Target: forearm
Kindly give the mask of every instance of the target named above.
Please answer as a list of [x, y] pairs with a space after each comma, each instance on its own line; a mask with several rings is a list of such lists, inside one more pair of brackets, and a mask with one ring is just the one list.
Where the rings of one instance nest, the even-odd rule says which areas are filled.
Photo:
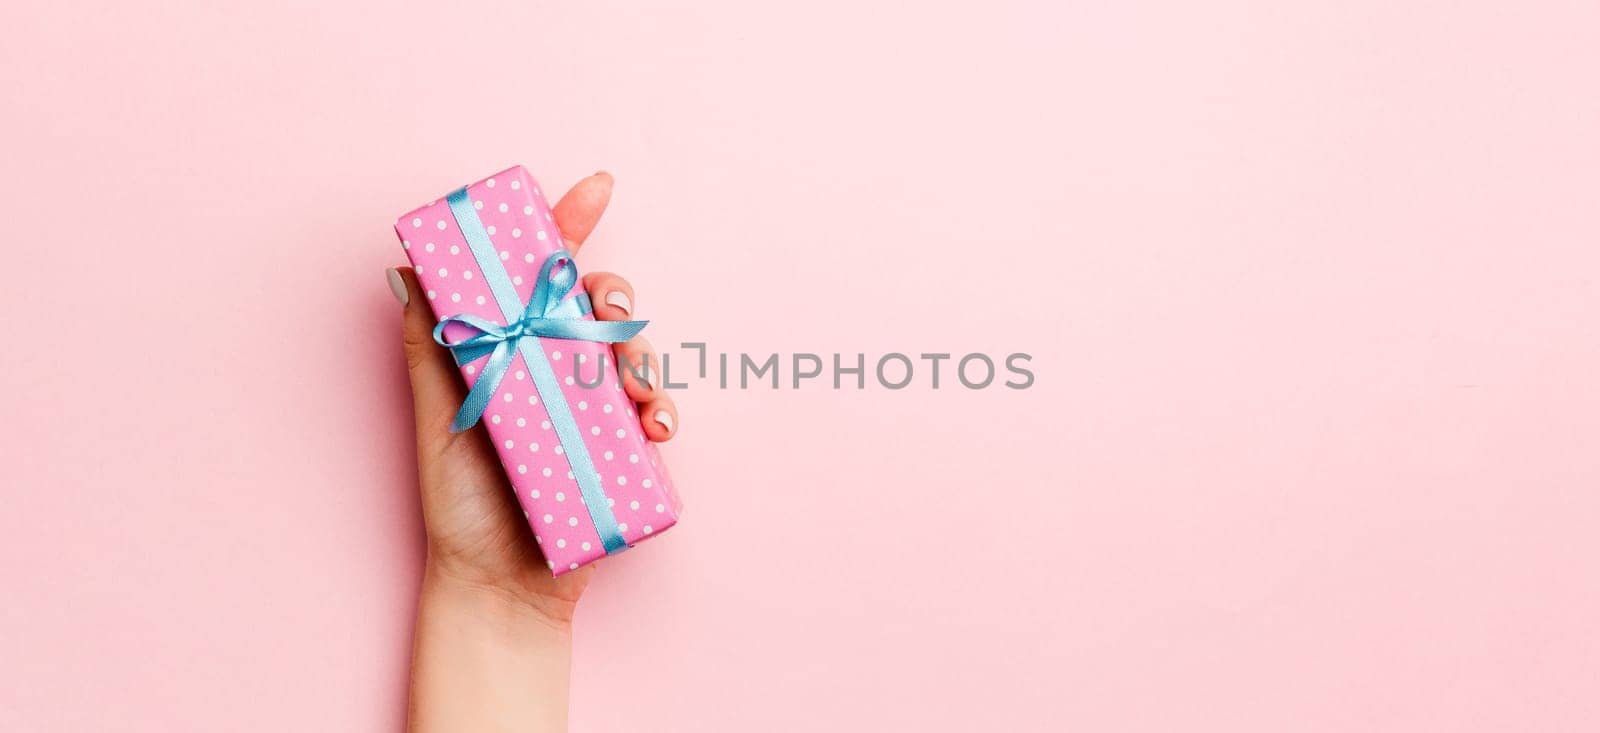
[[410, 724], [412, 731], [566, 731], [571, 643], [570, 626], [496, 590], [466, 584], [441, 573], [430, 563], [425, 575], [419, 601], [410, 697]]

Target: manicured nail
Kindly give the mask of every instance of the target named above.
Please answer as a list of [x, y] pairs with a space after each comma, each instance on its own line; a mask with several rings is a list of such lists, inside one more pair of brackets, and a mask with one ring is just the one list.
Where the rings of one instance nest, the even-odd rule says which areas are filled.
[[673, 429], [673, 419], [671, 414], [664, 410], [657, 410], [654, 415], [654, 420], [665, 428], [670, 435]]
[[387, 280], [393, 294], [397, 301], [403, 306], [408, 305], [409, 299], [409, 295], [404, 281], [396, 268], [390, 268], [386, 270]]
[[625, 315], [631, 315], [631, 303], [626, 293], [619, 290], [610, 292], [606, 295], [604, 301], [608, 304], [617, 307], [624, 311]]

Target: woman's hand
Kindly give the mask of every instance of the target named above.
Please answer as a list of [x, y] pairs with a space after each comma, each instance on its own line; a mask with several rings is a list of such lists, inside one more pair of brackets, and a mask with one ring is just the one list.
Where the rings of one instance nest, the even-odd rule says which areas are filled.
[[[466, 393], [450, 354], [432, 340], [435, 318], [410, 267], [388, 270], [389, 284], [404, 307], [404, 346], [413, 392], [422, 508], [427, 538], [427, 559], [419, 607], [410, 718], [413, 730], [564, 730], [571, 621], [577, 602], [595, 569], [593, 564], [556, 578], [551, 575], [482, 426], [454, 435], [448, 429]], [[553, 214], [569, 251], [577, 254], [609, 202], [613, 177], [603, 171], [580, 181], [554, 207]], [[676, 407], [660, 386], [638, 381], [623, 369], [624, 389], [637, 403], [644, 433], [655, 442], [670, 439], [678, 425]], [[583, 278], [598, 320], [630, 320], [635, 300], [631, 285], [612, 273], [592, 273]], [[660, 367], [647, 342], [637, 337], [614, 347], [618, 358], [637, 365], [647, 358], [655, 375]]]

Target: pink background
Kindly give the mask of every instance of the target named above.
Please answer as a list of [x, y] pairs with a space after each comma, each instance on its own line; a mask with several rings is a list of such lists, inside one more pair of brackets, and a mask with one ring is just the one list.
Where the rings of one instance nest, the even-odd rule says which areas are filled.
[[619, 178], [613, 208], [581, 263], [631, 277], [658, 346], [703, 339], [716, 351], [1033, 352], [1033, 390], [681, 391], [682, 435], [665, 453], [688, 504], [682, 527], [603, 566], [578, 619], [573, 708], [575, 730], [1579, 731], [1600, 727], [1600, 539], [1600, 253], [1600, 12], [1586, 3], [1184, 3], [630, 2], [356, 3], [95, 3], [66, 0], [0, 9], [0, 193], [4, 506], [0, 514], [0, 730], [392, 730], [400, 727], [420, 545], [398, 318], [381, 270], [403, 261], [388, 226], [396, 215], [452, 186], [520, 161], [555, 190], [602, 166]]

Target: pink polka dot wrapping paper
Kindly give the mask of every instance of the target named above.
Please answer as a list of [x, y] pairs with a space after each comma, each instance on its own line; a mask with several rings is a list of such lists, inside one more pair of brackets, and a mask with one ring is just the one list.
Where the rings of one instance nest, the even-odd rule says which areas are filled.
[[[621, 535], [629, 546], [673, 527], [682, 507], [655, 445], [644, 436], [634, 404], [624, 392], [610, 343], [539, 337], [539, 343], [559, 381]], [[497, 452], [510, 483], [553, 573], [558, 576], [607, 555], [574, 473], [521, 353], [517, 353], [481, 420]], [[447, 202], [442, 198], [399, 217], [395, 227], [437, 319], [468, 314], [504, 325], [506, 320]], [[542, 190], [522, 166], [516, 166], [468, 186], [466, 192], [523, 304], [527, 303], [545, 258], [565, 247]], [[460, 372], [469, 388], [475, 381], [487, 357], [461, 364]], [[445, 330], [452, 342], [471, 334], [452, 325]], [[584, 292], [581, 280], [567, 298]]]

